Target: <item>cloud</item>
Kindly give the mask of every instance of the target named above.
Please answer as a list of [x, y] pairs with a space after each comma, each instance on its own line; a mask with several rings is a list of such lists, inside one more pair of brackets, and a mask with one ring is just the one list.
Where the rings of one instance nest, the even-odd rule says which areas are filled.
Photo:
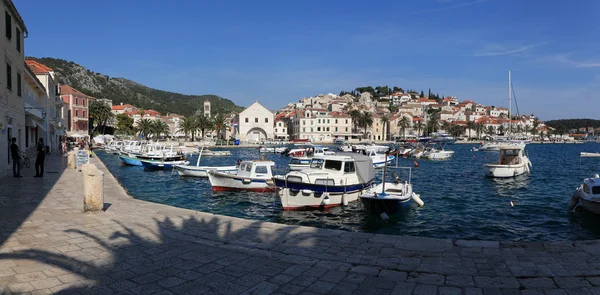
[[576, 68], [600, 68], [600, 61], [593, 61], [589, 60], [583, 61], [578, 61], [571, 58], [572, 53], [567, 53], [565, 54], [556, 54], [538, 58], [538, 61], [547, 63], [560, 64], [565, 65]]
[[517, 47], [509, 47], [502, 45], [488, 45], [478, 52], [475, 53], [474, 56], [482, 57], [493, 56], [497, 56], [510, 55], [524, 52], [529, 50], [535, 47], [546, 43], [533, 44]]
[[[445, 11], [452, 10], [475, 5], [480, 4], [491, 1], [492, 0], [477, 0], [465, 2], [460, 2], [452, 0], [440, 0], [437, 2], [444, 4], [451, 4], [447, 6], [443, 7], [430, 9], [427, 10], [417, 11], [410, 14], [414, 15], [432, 13]], [[452, 4], [453, 3], [457, 3], [456, 4]]]

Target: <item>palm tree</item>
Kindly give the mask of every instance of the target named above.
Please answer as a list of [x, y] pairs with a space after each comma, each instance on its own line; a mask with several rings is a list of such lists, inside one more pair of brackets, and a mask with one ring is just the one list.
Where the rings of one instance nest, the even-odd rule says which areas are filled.
[[360, 119], [361, 115], [361, 112], [357, 110], [353, 110], [349, 112], [349, 114], [352, 119], [353, 127], [353, 132], [358, 134], [357, 127], [359, 124]]
[[489, 135], [492, 136], [495, 132], [496, 131], [494, 127], [490, 125], [486, 128], [485, 132]]
[[504, 125], [500, 125], [498, 128], [498, 132], [501, 134], [503, 134], [505, 130], [505, 129]]
[[385, 114], [380, 117], [380, 120], [383, 126], [383, 140], [387, 140], [388, 131], [387, 130], [388, 124], [390, 120], [390, 118], [386, 115]]
[[418, 121], [415, 125], [416, 130], [417, 128], [417, 132], [420, 136], [422, 130], [424, 129], [424, 125], [422, 121]]
[[482, 123], [477, 123], [475, 126], [476, 131], [478, 139], [482, 138], [481, 137], [481, 135], [485, 130], [485, 125]]
[[196, 121], [196, 117], [192, 116], [191, 117], [187, 117], [183, 119], [179, 125], [179, 128], [177, 132], [182, 132], [184, 133], [186, 138], [188, 137], [188, 133], [192, 135], [192, 141], [195, 141], [195, 134], [197, 130]]
[[540, 123], [540, 121], [536, 118], [533, 123], [533, 125], [531, 129], [531, 134], [535, 136], [536, 135], [538, 131], [537, 128], [539, 127]]
[[359, 126], [364, 128], [365, 131], [363, 136], [365, 136], [367, 132], [366, 133], [367, 128], [373, 124], [373, 119], [371, 113], [364, 111], [361, 115], [359, 119]]
[[429, 119], [428, 123], [427, 121], [426, 132], [428, 135], [430, 130], [432, 133], [437, 131], [439, 126], [438, 121], [438, 120], [435, 116], [431, 116]]
[[138, 134], [143, 135], [143, 138], [146, 139], [148, 138], [149, 134], [151, 134], [152, 130], [152, 121], [148, 119], [142, 119], [137, 122], [136, 130]]
[[206, 131], [212, 129], [211, 122], [211, 121], [209, 117], [204, 116], [204, 114], [198, 114], [196, 118], [196, 123], [197, 129], [201, 131], [202, 133], [202, 140], [206, 139], [205, 138]]
[[442, 129], [447, 133], [451, 133], [448, 131], [450, 131], [449, 129], [451, 128], [450, 123], [447, 121], [443, 121], [442, 124]]
[[471, 131], [475, 126], [475, 122], [473, 121], [468, 121], [466, 126], [468, 130], [469, 136], [469, 140], [471, 137]]
[[142, 118], [142, 120], [144, 116], [146, 111], [144, 108], [139, 108], [138, 111], [139, 116], [140, 114], [140, 118]]
[[224, 130], [226, 130], [227, 122], [227, 118], [224, 114], [220, 113], [218, 113], [213, 116], [212, 120], [212, 124], [214, 127], [214, 129], [217, 133], [217, 137], [221, 139], [223, 139], [222, 132]]
[[398, 120], [397, 124], [397, 128], [398, 126], [401, 130], [403, 135], [403, 138], [405, 138], [405, 132], [407, 128], [408, 128], [410, 123], [408, 117], [404, 116], [403, 116]]
[[167, 136], [170, 132], [170, 129], [167, 123], [162, 120], [153, 120], [151, 126], [151, 132], [153, 135], [153, 137], [159, 138], [162, 134], [166, 134]]
[[102, 126], [102, 134], [104, 134], [106, 124], [112, 119], [114, 118], [114, 114], [113, 114], [111, 109], [106, 103], [102, 102], [93, 101], [93, 102], [89, 104], [89, 116], [94, 119], [94, 123], [95, 127], [94, 127], [93, 131], [97, 131], [98, 127]]

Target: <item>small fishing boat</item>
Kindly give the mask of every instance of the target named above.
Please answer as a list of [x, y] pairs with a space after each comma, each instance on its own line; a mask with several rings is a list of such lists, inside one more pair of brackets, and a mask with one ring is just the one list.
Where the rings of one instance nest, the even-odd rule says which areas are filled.
[[155, 170], [172, 169], [177, 165], [188, 165], [189, 163], [188, 161], [184, 160], [171, 160], [167, 161], [163, 160], [156, 160], [140, 159], [142, 166], [146, 169]]
[[581, 207], [591, 212], [596, 214], [600, 214], [600, 175], [594, 174], [592, 177], [584, 179], [582, 184], [577, 188], [575, 192], [572, 196], [568, 204], [568, 210], [576, 210], [577, 207]]
[[290, 150], [286, 147], [270, 147], [262, 146], [259, 148], [259, 152], [262, 153], [276, 153], [280, 154], [284, 153]]
[[284, 210], [323, 209], [347, 204], [358, 199], [359, 195], [372, 185], [375, 175], [372, 161], [370, 157], [354, 153], [346, 153], [342, 155], [325, 155], [313, 158], [309, 167], [300, 171], [292, 171], [284, 175], [278, 175], [273, 178], [277, 187], [277, 193]]
[[399, 167], [408, 170], [408, 181], [402, 181], [394, 171], [392, 175], [393, 182], [386, 182], [386, 175], [387, 165], [384, 166], [382, 182], [368, 189], [364, 194], [360, 195], [360, 198], [363, 205], [367, 210], [373, 213], [380, 213], [392, 214], [396, 212], [401, 208], [409, 204], [410, 200], [414, 200], [420, 208], [424, 203], [420, 198], [420, 196], [414, 192], [411, 183], [412, 171], [410, 167]]
[[203, 154], [204, 149], [201, 149], [200, 153], [197, 160], [196, 165], [192, 166], [193, 165], [175, 165], [175, 168], [180, 176], [198, 177], [202, 177], [204, 178], [208, 177], [208, 171], [214, 170], [225, 173], [235, 173], [238, 166], [200, 166], [200, 161]]
[[529, 174], [532, 165], [529, 159], [524, 153], [524, 148], [513, 146], [499, 146], [499, 156], [497, 162], [484, 165], [484, 175], [490, 177], [501, 178], [514, 177], [525, 173]]
[[208, 177], [213, 190], [214, 191], [243, 191], [266, 192], [271, 192], [275, 191], [272, 178], [275, 164], [273, 161], [259, 160], [253, 161], [242, 161], [239, 166], [236, 172], [232, 174], [212, 170], [208, 172]]
[[598, 152], [581, 152], [580, 155], [580, 157], [600, 157], [600, 153]]
[[119, 155], [119, 158], [122, 164], [122, 165], [133, 166], [142, 166], [142, 163], [139, 158], [135, 157], [136, 156], [124, 155]]
[[202, 151], [203, 155], [206, 156], [230, 156], [232, 155], [231, 151], [227, 150], [213, 151], [208, 149], [204, 149], [204, 147], [202, 147], [196, 146], [196, 151], [198, 152]]

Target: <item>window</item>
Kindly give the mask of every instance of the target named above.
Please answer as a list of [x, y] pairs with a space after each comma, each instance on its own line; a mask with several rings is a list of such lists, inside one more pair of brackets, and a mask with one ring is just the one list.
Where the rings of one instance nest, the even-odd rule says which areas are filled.
[[337, 132], [338, 131], [338, 127], [335, 127], [335, 131]]
[[22, 96], [22, 87], [21, 74], [19, 73], [17, 73], [17, 94], [18, 96]]
[[325, 160], [324, 168], [327, 169], [339, 171], [341, 171], [342, 167], [342, 162], [340, 161], [327, 160], [326, 162]]
[[265, 123], [268, 123], [268, 118], [265, 118]]
[[245, 118], [245, 123], [249, 123], [249, 118]]
[[255, 123], [258, 123], [258, 119], [259, 118], [255, 117]]
[[77, 117], [79, 117], [79, 112], [80, 111], [76, 110], [75, 115]]
[[315, 182], [315, 184], [322, 185], [331, 185], [331, 186], [335, 185], [335, 183], [333, 179], [316, 179]]
[[326, 131], [330, 131], [330, 127], [326, 127]]
[[318, 124], [322, 123], [321, 122], [321, 119], [318, 119]]
[[11, 16], [8, 11], [5, 11], [5, 23], [6, 37], [9, 39], [13, 38], [12, 37], [12, 20]]
[[327, 123], [329, 124], [330, 123], [330, 119], [327, 119]]
[[241, 171], [245, 170], [246, 166], [246, 164], [241, 164], [240, 168], [240, 172]]
[[247, 164], [246, 169], [247, 172], [250, 172], [252, 168], [252, 164]]
[[276, 129], [275, 127], [275, 133], [279, 132], [278, 131], [277, 127]]
[[267, 166], [256, 166], [255, 171], [256, 174], [266, 174], [268, 173]]
[[302, 121], [303, 124], [301, 125], [307, 125], [305, 124], [306, 122], [306, 121]]
[[351, 173], [355, 172], [355, 169], [354, 162], [345, 162], [344, 171], [346, 173]]
[[306, 128], [304, 126], [302, 129], [302, 132], [306, 132]]
[[209, 106], [207, 105], [205, 105], [205, 111], [209, 111]]
[[311, 131], [309, 132], [314, 132], [314, 130], [311, 126]]
[[345, 123], [348, 124], [348, 120], [346, 118]]
[[18, 52], [21, 52], [21, 32], [17, 27], [16, 32], [16, 48]]
[[11, 65], [8, 63], [6, 63], [7, 79], [7, 89], [12, 90], [12, 76], [11, 71], [12, 73]]
[[338, 122], [337, 118], [336, 120], [335, 118], [335, 124], [339, 123]]
[[345, 131], [347, 132], [348, 131], [348, 127], [345, 127]]
[[322, 168], [323, 161], [324, 161], [323, 159], [313, 158], [309, 167], [318, 169]]

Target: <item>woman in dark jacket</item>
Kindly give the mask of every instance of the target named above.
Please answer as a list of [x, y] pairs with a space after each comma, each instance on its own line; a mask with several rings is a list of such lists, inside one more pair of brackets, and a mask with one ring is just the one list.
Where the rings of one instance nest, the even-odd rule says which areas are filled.
[[37, 155], [35, 164], [36, 174], [34, 177], [43, 177], [44, 170], [45, 150], [46, 152], [42, 137], [41, 139], [40, 137], [37, 146]]

